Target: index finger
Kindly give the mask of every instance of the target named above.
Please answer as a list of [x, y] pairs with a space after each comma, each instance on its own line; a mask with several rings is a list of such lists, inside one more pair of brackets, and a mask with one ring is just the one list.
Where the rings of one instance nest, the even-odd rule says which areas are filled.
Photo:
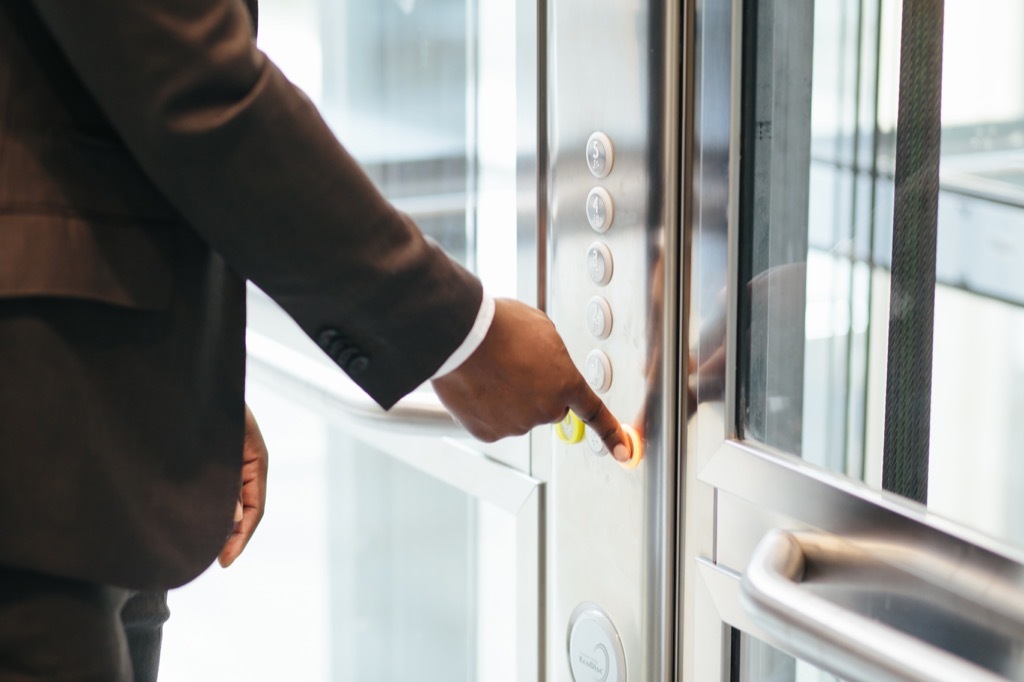
[[616, 460], [620, 462], [628, 462], [631, 456], [630, 442], [618, 421], [600, 398], [581, 377], [576, 393], [570, 401], [569, 408], [590, 428], [598, 435]]

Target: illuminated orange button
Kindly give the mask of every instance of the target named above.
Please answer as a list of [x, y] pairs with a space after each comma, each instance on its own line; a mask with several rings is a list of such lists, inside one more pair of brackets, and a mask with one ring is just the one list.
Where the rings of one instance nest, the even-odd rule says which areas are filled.
[[555, 430], [560, 440], [568, 444], [577, 444], [583, 440], [585, 433], [585, 424], [570, 409], [563, 420], [554, 426]]
[[620, 462], [621, 466], [627, 469], [635, 469], [639, 464], [643, 456], [643, 449], [642, 440], [636, 429], [632, 426], [624, 423], [622, 427], [629, 439], [630, 443], [631, 455], [630, 459], [625, 462]]

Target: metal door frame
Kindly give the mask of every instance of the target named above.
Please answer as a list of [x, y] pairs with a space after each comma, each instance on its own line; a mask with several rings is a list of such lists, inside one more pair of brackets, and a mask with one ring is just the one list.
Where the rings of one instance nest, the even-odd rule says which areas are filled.
[[[685, 36], [693, 39], [693, 83], [683, 91], [692, 93], [692, 128], [683, 137], [684, 168], [682, 196], [693, 195], [681, 242], [683, 344], [698, 367], [723, 343], [726, 349], [725, 386], [711, 386], [700, 371], [689, 372], [682, 361], [680, 385], [690, 387], [679, 400], [684, 451], [679, 482], [683, 503], [678, 529], [681, 552], [678, 580], [677, 679], [694, 682], [730, 679], [731, 627], [840, 674], [879, 679], [917, 679], [929, 661], [891, 661], [900, 652], [882, 651], [844, 661], [845, 652], [824, 648], [819, 633], [812, 633], [824, 659], [815, 660], [801, 637], [782, 635], [753, 616], [743, 585], [762, 538], [773, 529], [810, 530], [879, 549], [880, 562], [900, 566], [928, 582], [944, 582], [904, 557], [893, 561], [881, 548], [898, 546], [949, 566], [949, 591], [960, 591], [969, 602], [1019, 621], [1024, 603], [1024, 553], [897, 497], [807, 463], [790, 455], [739, 441], [737, 431], [737, 372], [739, 200], [741, 112], [742, 0], [695, 0], [692, 28]], [[707, 322], [718, 319], [725, 336], [708, 339]]]

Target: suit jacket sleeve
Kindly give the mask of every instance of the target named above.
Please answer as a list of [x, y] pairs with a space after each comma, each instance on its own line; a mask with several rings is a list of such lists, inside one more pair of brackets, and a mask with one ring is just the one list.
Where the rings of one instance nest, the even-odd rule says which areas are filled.
[[238, 271], [270, 294], [375, 400], [387, 407], [431, 375], [466, 337], [483, 296], [479, 282], [445, 255], [383, 197], [339, 143], [311, 104], [254, 45], [250, 16], [240, 0], [33, 0], [42, 18], [86, 86], [148, 175], [196, 231]]

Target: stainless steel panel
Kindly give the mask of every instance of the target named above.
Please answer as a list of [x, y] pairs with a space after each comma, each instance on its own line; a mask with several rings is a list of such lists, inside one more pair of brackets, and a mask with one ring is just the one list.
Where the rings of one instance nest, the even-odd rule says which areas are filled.
[[727, 671], [728, 637], [716, 637], [710, 643], [705, 633], [709, 627], [722, 627], [712, 616], [710, 623], [701, 605], [704, 589], [698, 578], [697, 563], [703, 558], [713, 563], [715, 556], [715, 490], [697, 476], [731, 432], [731, 405], [724, 402], [726, 387], [733, 385], [730, 326], [735, 318], [735, 302], [726, 296], [730, 261], [730, 217], [734, 217], [738, 165], [735, 161], [738, 130], [738, 80], [740, 36], [738, 0], [698, 0], [693, 3], [691, 30], [687, 33], [692, 39], [692, 142], [683, 160], [693, 175], [683, 177], [682, 195], [693, 194], [683, 237], [685, 265], [681, 274], [687, 366], [682, 367], [686, 391], [679, 423], [686, 423], [682, 483], [684, 507], [680, 517], [681, 562], [678, 578], [682, 595], [678, 642], [679, 679], [689, 682], [724, 679], [707, 675]]
[[[695, 582], [698, 587], [698, 593], [703, 594], [706, 601], [698, 610], [699, 617], [698, 621], [702, 626], [695, 635], [706, 640], [709, 645], [713, 642], [706, 634], [709, 628], [715, 625], [727, 625], [741, 630], [756, 637], [765, 637], [764, 633], [741, 603], [741, 584], [742, 574], [729, 570], [704, 559], [698, 559], [695, 565]], [[717, 638], [719, 647], [727, 649], [726, 638], [720, 634]], [[713, 677], [700, 676], [701, 680], [709, 680]]]
[[547, 194], [546, 182], [547, 150], [540, 142], [546, 137], [546, 102], [544, 97], [546, 82], [544, 55], [545, 21], [545, 0], [517, 0], [516, 5], [516, 198], [517, 232], [517, 299], [542, 307], [546, 304], [544, 292], [545, 234]]
[[[1015, 549], [973, 530], [922, 509], [906, 506], [898, 496], [874, 490], [862, 483], [837, 477], [832, 473], [793, 457], [765, 451], [733, 441], [725, 443], [701, 473], [701, 479], [729, 495], [719, 500], [719, 504], [728, 504], [731, 498], [743, 499], [756, 513], [765, 514], [767, 509], [791, 527], [811, 527], [853, 539], [870, 537], [914, 547], [924, 547], [937, 556], [959, 556], [967, 553], [980, 557], [1019, 588], [1024, 591], [1024, 551]], [[739, 565], [731, 566], [740, 571], [750, 555], [730, 554]], [[735, 534], [722, 531], [718, 538], [749, 536], [749, 533]], [[727, 512], [740, 520], [743, 512]]]
[[757, 125], [745, 129], [741, 151], [743, 162], [739, 221], [752, 248], [742, 250], [741, 275], [751, 285], [738, 292], [746, 301], [743, 326], [750, 330], [738, 339], [737, 347], [745, 391], [741, 394], [744, 436], [795, 453], [801, 452], [802, 436], [801, 420], [804, 398], [804, 301], [806, 297], [806, 269], [810, 152], [811, 100], [814, 0], [763, 0], [747, 8], [745, 40], [756, 34], [756, 45], [748, 44], [744, 64], [744, 109]]
[[[612, 383], [604, 398], [617, 417], [638, 427], [645, 440], [645, 457], [638, 469], [627, 471], [608, 456], [595, 456], [586, 445], [553, 445], [548, 502], [548, 679], [571, 680], [565, 645], [571, 612], [582, 602], [595, 602], [608, 614], [623, 641], [628, 680], [672, 680], [674, 648], [675, 386], [677, 348], [676, 293], [678, 214], [678, 106], [681, 9], [678, 4], [635, 0], [597, 4], [584, 0], [550, 0], [548, 7], [548, 121], [549, 187], [547, 308], [579, 368], [593, 349], [606, 353], [612, 365]], [[614, 222], [605, 234], [594, 232], [587, 219], [585, 200], [593, 187], [604, 187], [614, 202]], [[608, 176], [598, 179], [589, 171], [585, 151], [590, 135], [604, 132], [614, 145], [614, 164]], [[614, 257], [615, 273], [606, 287], [593, 283], [585, 268], [589, 244], [598, 239], [606, 244]], [[608, 339], [595, 339], [587, 329], [585, 314], [588, 300], [598, 293], [608, 301], [615, 321]]]

